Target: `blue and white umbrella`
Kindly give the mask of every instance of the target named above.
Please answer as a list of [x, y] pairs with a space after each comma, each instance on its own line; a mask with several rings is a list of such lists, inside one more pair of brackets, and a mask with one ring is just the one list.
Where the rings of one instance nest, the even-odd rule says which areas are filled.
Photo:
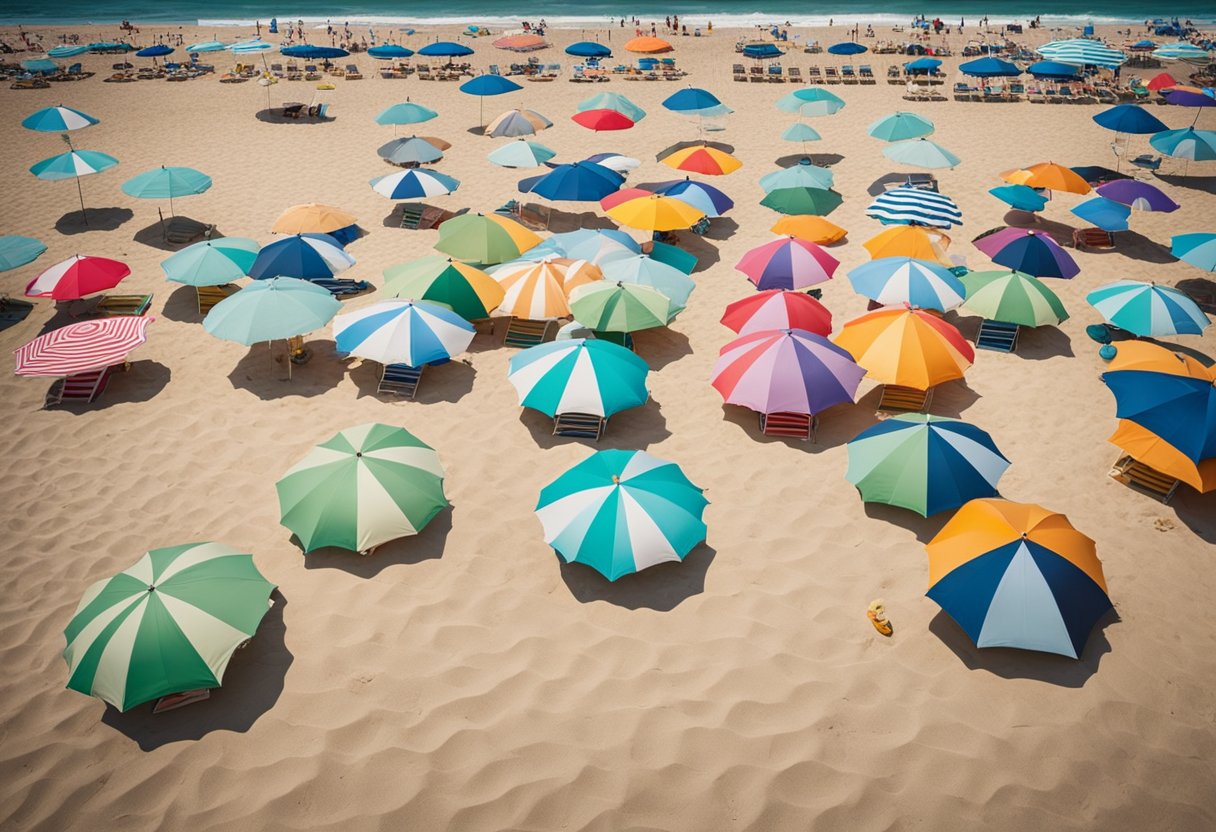
[[1089, 293], [1085, 299], [1112, 324], [1140, 336], [1170, 336], [1184, 334], [1201, 334], [1211, 322], [1192, 299], [1180, 291], [1168, 286], [1129, 280], [1121, 280], [1103, 286]]
[[721, 216], [732, 208], [734, 203], [724, 192], [710, 185], [687, 178], [664, 183], [655, 188], [655, 193], [676, 198], [686, 202], [701, 211], [709, 218]]
[[1168, 130], [1153, 135], [1149, 140], [1150, 145], [1160, 152], [1172, 157], [1193, 161], [1207, 161], [1216, 160], [1216, 131], [1204, 130], [1196, 130], [1193, 126], [1180, 129]]
[[230, 45], [226, 48], [234, 54], [251, 54], [263, 52], [274, 48], [273, 44], [257, 39], [253, 39], [248, 41], [238, 42]]
[[264, 279], [276, 277], [290, 277], [308, 280], [330, 278], [354, 265], [355, 261], [331, 235], [317, 233], [305, 233], [288, 236], [264, 246], [259, 252], [249, 272], [249, 276], [256, 279]]
[[211, 41], [194, 43], [185, 48], [186, 53], [209, 53], [227, 50], [228, 45], [218, 40]]
[[778, 100], [775, 105], [781, 111], [795, 113], [803, 117], [816, 117], [833, 115], [845, 106], [845, 101], [830, 91], [815, 87], [807, 87], [789, 93]]
[[584, 260], [598, 266], [611, 260], [627, 258], [640, 254], [640, 245], [625, 232], [615, 229], [579, 229], [574, 231], [554, 234], [523, 254], [521, 258], [534, 261], [556, 256], [577, 260]]
[[99, 120], [80, 111], [60, 105], [39, 110], [22, 120], [21, 125], [28, 129], [41, 132], [66, 132], [81, 129], [99, 123]]
[[339, 315], [333, 321], [336, 349], [341, 352], [386, 364], [404, 364], [415, 367], [450, 358], [467, 350], [475, 334], [474, 326], [446, 307], [432, 302], [401, 299], [392, 299]]
[[667, 297], [673, 306], [681, 309], [687, 307], [689, 297], [695, 286], [695, 281], [680, 269], [644, 254], [639, 254], [628, 257], [614, 257], [602, 263], [600, 267], [606, 281], [640, 285], [654, 289]]
[[884, 224], [914, 224], [948, 229], [962, 223], [962, 214], [956, 203], [946, 195], [922, 189], [909, 187], [898, 187], [887, 191], [876, 198], [866, 210], [866, 216], [878, 219]]
[[432, 171], [419, 169], [412, 169], [375, 178], [369, 181], [374, 191], [390, 199], [413, 199], [452, 194], [461, 183], [453, 177]]
[[562, 413], [587, 413], [607, 418], [618, 412], [645, 404], [648, 398], [646, 380], [649, 370], [647, 363], [632, 351], [608, 341], [574, 338], [540, 344], [526, 349], [512, 357], [509, 363], [508, 379], [515, 388], [522, 406], [532, 408], [552, 417]]
[[85, 53], [89, 51], [88, 45], [61, 45], [47, 50], [48, 57], [53, 58], [65, 58], [74, 57]]
[[906, 304], [923, 309], [932, 309], [944, 312], [962, 305], [966, 296], [966, 288], [957, 276], [938, 263], [907, 257], [887, 257], [868, 261], [850, 271], [848, 277], [855, 290], [862, 295], [884, 305]]
[[1103, 67], [1112, 69], [1121, 65], [1127, 60], [1126, 53], [1110, 48], [1098, 41], [1082, 38], [1047, 43], [1035, 50], [1040, 54], [1056, 62], [1084, 66], [1089, 65]]
[[1203, 66], [1213, 61], [1213, 53], [1189, 42], [1180, 42], [1161, 46], [1152, 53], [1154, 57], [1167, 60], [1180, 60], [1197, 65]]
[[593, 162], [621, 174], [625, 174], [640, 167], [641, 163], [639, 159], [615, 153], [595, 153], [582, 161]]

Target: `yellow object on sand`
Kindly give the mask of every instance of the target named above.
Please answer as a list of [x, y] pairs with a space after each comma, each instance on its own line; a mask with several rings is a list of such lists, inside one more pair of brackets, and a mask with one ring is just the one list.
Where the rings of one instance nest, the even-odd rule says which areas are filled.
[[793, 216], [784, 216], [775, 223], [770, 230], [775, 233], [794, 237], [821, 245], [837, 242], [846, 236], [847, 231], [823, 217], [811, 215], [797, 215]]
[[867, 616], [875, 628], [881, 635], [888, 636], [892, 635], [893, 631], [893, 627], [886, 615], [885, 608], [881, 599], [877, 599], [870, 604], [867, 612]]
[[704, 213], [686, 202], [675, 198], [656, 194], [622, 202], [605, 212], [608, 216], [622, 225], [648, 231], [668, 231], [689, 228], [704, 217]]
[[873, 259], [889, 257], [909, 257], [937, 262], [949, 267], [954, 265], [947, 257], [945, 252], [950, 243], [950, 238], [943, 233], [918, 226], [906, 225], [898, 225], [885, 230], [863, 244]]
[[271, 232], [281, 234], [314, 233], [327, 233], [357, 224], [358, 220], [354, 215], [335, 207], [317, 203], [308, 203], [290, 207], [280, 215]]

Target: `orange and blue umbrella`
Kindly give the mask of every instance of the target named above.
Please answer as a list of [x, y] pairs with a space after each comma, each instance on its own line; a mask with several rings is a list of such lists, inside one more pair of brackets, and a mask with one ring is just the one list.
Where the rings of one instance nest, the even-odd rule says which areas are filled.
[[832, 328], [832, 317], [830, 312], [819, 300], [803, 292], [779, 289], [772, 289], [758, 292], [727, 305], [720, 322], [742, 336], [767, 330], [799, 329], [823, 336], [829, 336]]
[[1005, 228], [974, 240], [975, 246], [999, 265], [1037, 277], [1053, 277], [1070, 279], [1081, 271], [1071, 256], [1048, 235], [1031, 229]]
[[831, 279], [840, 262], [817, 244], [791, 236], [756, 247], [745, 253], [736, 266], [759, 290], [776, 289], [802, 289]]
[[817, 414], [837, 404], [854, 401], [857, 388], [865, 374], [848, 352], [822, 336], [805, 330], [782, 329], [760, 331], [739, 337], [722, 348], [711, 378], [711, 383], [728, 404], [740, 405], [761, 413], [783, 412]]

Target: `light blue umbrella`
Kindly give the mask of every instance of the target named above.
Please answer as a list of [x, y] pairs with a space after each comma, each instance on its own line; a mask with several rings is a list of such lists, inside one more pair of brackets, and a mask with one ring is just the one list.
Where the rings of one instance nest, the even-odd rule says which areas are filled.
[[229, 45], [217, 40], [200, 42], [187, 46], [184, 50], [188, 53], [207, 53], [223, 51], [227, 49]]
[[599, 266], [613, 259], [627, 258], [640, 253], [640, 246], [627, 233], [617, 229], [579, 229], [574, 231], [555, 234], [523, 254], [523, 259], [538, 260], [555, 255], [571, 259], [584, 260]]
[[539, 344], [524, 350], [509, 360], [508, 379], [518, 392], [521, 405], [554, 417], [561, 413], [587, 413], [607, 418], [621, 411], [645, 404], [648, 398], [646, 381], [649, 370], [647, 363], [632, 351], [608, 341], [575, 338]]
[[780, 189], [802, 187], [816, 188], [826, 190], [831, 188], [834, 182], [834, 176], [831, 170], [813, 165], [808, 161], [803, 161], [796, 165], [767, 174], [759, 180], [760, 187], [767, 193]]
[[1106, 46], [1099, 41], [1082, 38], [1050, 42], [1036, 49], [1038, 53], [1054, 61], [1081, 66], [1089, 65], [1113, 69], [1123, 64], [1128, 59], [1124, 53]]
[[459, 188], [460, 182], [454, 178], [434, 171], [416, 169], [412, 169], [371, 179], [370, 184], [376, 192], [390, 199], [416, 199], [450, 194]]
[[235, 237], [225, 237], [196, 243], [175, 253], [160, 263], [168, 281], [197, 287], [222, 285], [248, 275], [259, 250], [258, 244], [254, 239]]
[[17, 268], [35, 260], [47, 249], [46, 245], [33, 238], [13, 235], [0, 236], [0, 271], [6, 271]]
[[556, 152], [540, 143], [520, 139], [503, 145], [497, 148], [488, 155], [488, 159], [497, 166], [512, 168], [531, 168], [538, 167], [556, 156]]
[[1176, 43], [1163, 45], [1152, 53], [1155, 58], [1170, 60], [1180, 60], [1200, 66], [1204, 66], [1213, 60], [1213, 53], [1197, 45], [1185, 41]]
[[391, 299], [336, 316], [333, 326], [337, 351], [386, 364], [404, 364], [417, 367], [451, 358], [467, 349], [475, 333], [473, 326], [450, 309], [437, 303], [404, 299]]
[[47, 51], [48, 58], [65, 58], [74, 57], [85, 53], [89, 51], [89, 47], [85, 45], [77, 45], [75, 46], [65, 45], [54, 47]]
[[1023, 184], [1013, 184], [1000, 186], [992, 188], [988, 192], [1014, 209], [1027, 212], [1037, 212], [1044, 209], [1048, 200], [1046, 196], [1035, 189]]
[[80, 181], [80, 177], [101, 172], [117, 165], [119, 161], [113, 157], [103, 153], [85, 150], [80, 151], [72, 150], [66, 153], [46, 159], [32, 166], [30, 170], [37, 178], [47, 181], [56, 181], [75, 178], [83, 216], [87, 226], [87, 216]]
[[1101, 197], [1094, 197], [1070, 209], [1072, 213], [1099, 228], [1108, 232], [1123, 231], [1127, 230], [1129, 226], [1128, 222], [1131, 211], [1129, 207]]
[[902, 164], [929, 169], [952, 168], [961, 163], [961, 159], [949, 151], [929, 139], [921, 138], [911, 140], [896, 142], [883, 148], [883, 153], [886, 157]]
[[425, 122], [438, 116], [437, 112], [425, 106], [408, 101], [400, 103], [393, 104], [378, 115], [375, 120], [377, 124], [386, 125], [404, 125]]
[[694, 280], [679, 269], [643, 254], [639, 254], [628, 257], [616, 257], [603, 262], [600, 267], [606, 281], [640, 285], [654, 289], [666, 296], [674, 307], [685, 308], [696, 284]]
[[212, 181], [210, 177], [196, 170], [185, 167], [175, 167], [163, 166], [138, 175], [122, 184], [122, 191], [132, 197], [147, 199], [169, 199], [171, 214], [173, 213], [173, 199], [203, 193], [211, 187]]
[[583, 112], [591, 110], [611, 110], [620, 113], [636, 123], [645, 118], [646, 112], [621, 93], [605, 92], [590, 97], [579, 103], [577, 107], [578, 112]]
[[930, 135], [936, 129], [931, 121], [916, 114], [904, 112], [895, 112], [872, 123], [868, 129], [868, 134], [872, 137], [889, 142], [918, 138]]
[[685, 179], [666, 182], [655, 188], [655, 193], [680, 199], [702, 211], [708, 217], [712, 218], [721, 216], [732, 208], [734, 203], [724, 192], [710, 185], [685, 177]]
[[60, 105], [39, 110], [22, 120], [21, 125], [28, 129], [41, 132], [57, 132], [61, 133], [81, 129], [99, 123], [99, 120], [80, 111]]
[[320, 329], [329, 323], [342, 306], [328, 290], [303, 280], [284, 277], [277, 277], [251, 283], [214, 306], [203, 320], [204, 329], [216, 337], [245, 345], [268, 341], [290, 338]]
[[1216, 159], [1216, 131], [1195, 130], [1193, 126], [1180, 129], [1163, 131], [1149, 138], [1150, 145], [1162, 153], [1169, 156], [1194, 161], [1210, 161]]
[[21, 61], [21, 65], [22, 69], [33, 74], [48, 75], [57, 73], [61, 67], [53, 61], [48, 59], [31, 59]]
[[845, 101], [838, 96], [824, 89], [815, 86], [796, 90], [777, 100], [775, 107], [785, 112], [795, 113], [804, 117], [815, 117], [833, 115], [845, 106]]
[[785, 129], [781, 134], [781, 138], [786, 141], [797, 142], [816, 141], [822, 138], [820, 134], [811, 126], [802, 122], [796, 122]]
[[951, 272], [940, 264], [908, 257], [885, 257], [866, 262], [850, 271], [848, 277], [856, 292], [885, 306], [905, 304], [924, 309], [932, 309], [944, 312], [960, 306], [965, 301], [966, 291], [964, 284]]
[[1129, 280], [1120, 280], [1098, 288], [1087, 295], [1085, 299], [1113, 325], [1142, 337], [1190, 334], [1200, 335], [1210, 322], [1208, 318], [1192, 299], [1180, 291], [1168, 286]]
[[706, 538], [707, 528], [701, 517], [708, 502], [699, 488], [691, 483], [678, 466], [640, 451], [609, 450], [597, 452], [541, 490], [536, 513], [543, 527], [545, 540], [567, 563], [578, 562], [591, 566], [611, 581], [661, 562], [681, 560]]
[[878, 219], [884, 224], [913, 224], [946, 228], [962, 224], [962, 212], [950, 197], [940, 193], [912, 187], [895, 187], [881, 194], [867, 207], [866, 216]]
[[232, 44], [226, 47], [230, 51], [234, 54], [252, 54], [264, 52], [273, 48], [273, 44], [263, 41], [259, 38]]
[[377, 151], [378, 155], [391, 163], [400, 165], [413, 164], [423, 164], [436, 161], [442, 158], [444, 153], [429, 142], [416, 136], [395, 139], [381, 146]]
[[1171, 241], [1171, 253], [1176, 257], [1204, 271], [1211, 272], [1216, 272], [1216, 234], [1208, 233], [1191, 233], [1174, 236]]

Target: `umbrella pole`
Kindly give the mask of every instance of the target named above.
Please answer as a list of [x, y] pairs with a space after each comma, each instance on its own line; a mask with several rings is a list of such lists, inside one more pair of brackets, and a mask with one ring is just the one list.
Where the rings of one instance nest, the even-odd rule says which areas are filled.
[[79, 175], [75, 179], [77, 185], [79, 201], [80, 200], [82, 216], [84, 223], [88, 228], [87, 214], [83, 198], [83, 194]]

